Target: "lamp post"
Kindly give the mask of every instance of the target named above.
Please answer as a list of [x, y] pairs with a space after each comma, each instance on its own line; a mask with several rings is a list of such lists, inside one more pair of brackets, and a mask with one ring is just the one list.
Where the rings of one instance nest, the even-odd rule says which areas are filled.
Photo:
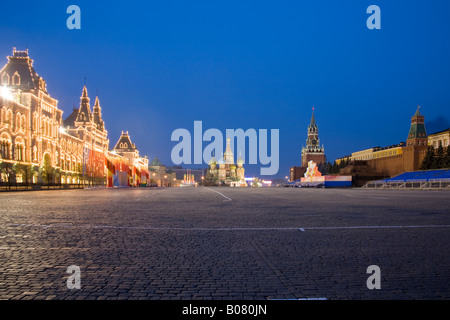
[[205, 176], [201, 176], [202, 187], [203, 187], [204, 177]]

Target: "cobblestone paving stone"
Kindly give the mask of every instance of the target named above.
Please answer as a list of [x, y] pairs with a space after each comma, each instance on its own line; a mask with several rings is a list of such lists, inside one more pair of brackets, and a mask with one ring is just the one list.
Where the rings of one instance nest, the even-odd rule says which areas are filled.
[[[450, 195], [448, 191], [417, 191], [345, 189], [247, 188], [211, 188], [227, 196], [231, 201], [210, 189], [200, 188], [167, 188], [99, 189], [0, 193], [0, 299], [96, 299], [100, 300], [141, 299], [290, 299], [313, 298], [342, 299], [450, 299]], [[381, 290], [369, 290], [366, 285], [368, 266], [374, 264], [381, 268]], [[66, 271], [71, 264], [81, 268], [81, 289], [69, 290], [66, 285], [69, 275]]]

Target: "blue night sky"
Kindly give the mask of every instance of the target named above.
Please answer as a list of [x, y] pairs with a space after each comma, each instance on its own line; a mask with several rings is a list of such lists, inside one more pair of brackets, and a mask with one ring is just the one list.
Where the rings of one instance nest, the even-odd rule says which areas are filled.
[[[170, 154], [175, 142], [170, 141], [172, 130], [185, 128], [193, 132], [193, 120], [203, 120], [203, 129], [280, 129], [280, 169], [277, 177], [288, 175], [290, 166], [300, 165], [300, 150], [306, 139], [307, 127], [314, 106], [320, 139], [329, 161], [352, 152], [374, 146], [386, 146], [405, 141], [412, 116], [419, 104], [430, 134], [449, 127], [450, 85], [450, 0], [391, 1], [373, 0], [323, 1], [232, 1], [193, 0], [189, 1], [75, 1], [9, 1], [1, 3], [0, 36], [0, 65], [4, 65], [14, 46], [19, 50], [28, 48], [36, 70], [46, 81], [49, 93], [58, 100], [65, 117], [78, 105], [85, 76], [92, 104], [98, 89], [104, 119], [112, 148], [123, 130], [128, 130], [142, 155], [157, 156], [167, 165], [172, 165]], [[81, 30], [70, 30], [66, 28], [67, 6], [75, 4], [81, 8]], [[381, 8], [381, 30], [368, 30], [366, 8], [373, 3]], [[246, 166], [248, 175], [259, 174], [259, 166]]]

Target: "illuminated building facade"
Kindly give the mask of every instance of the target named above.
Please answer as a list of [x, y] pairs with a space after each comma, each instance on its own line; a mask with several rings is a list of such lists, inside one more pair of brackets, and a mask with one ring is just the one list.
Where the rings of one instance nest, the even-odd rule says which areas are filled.
[[404, 141], [401, 144], [384, 147], [375, 147], [359, 151], [353, 152], [351, 155], [337, 159], [336, 158], [336, 163], [339, 165], [342, 161], [369, 160], [382, 158], [399, 155], [403, 154], [403, 148], [405, 145]]
[[[13, 47], [13, 52], [5, 66], [0, 71], [0, 168], [1, 172], [0, 183], [67, 184], [95, 184], [106, 185], [108, 169], [113, 169], [112, 160], [122, 162], [134, 168], [142, 165], [137, 161], [132, 161], [125, 156], [115, 155], [108, 151], [109, 141], [101, 113], [100, 103], [97, 96], [92, 112], [86, 86], [83, 87], [79, 108], [75, 110], [63, 121], [63, 111], [58, 108], [58, 101], [49, 94], [45, 80], [35, 72], [32, 59], [28, 56], [28, 50], [18, 51]], [[137, 184], [137, 180], [132, 180], [132, 184]]]
[[438, 148], [440, 144], [442, 147], [447, 148], [450, 144], [450, 128], [447, 129], [429, 135], [428, 138], [428, 145], [435, 147], [433, 148]]
[[[127, 131], [122, 131], [121, 135], [115, 146], [112, 151], [115, 155], [124, 158], [125, 161], [128, 168], [129, 177], [128, 183], [133, 186], [146, 185], [149, 181], [149, 172], [148, 168], [149, 162], [147, 156], [141, 157], [138, 150], [135, 145], [132, 141]], [[122, 184], [118, 183], [115, 185], [118, 186]], [[118, 170], [116, 174], [118, 174]]]

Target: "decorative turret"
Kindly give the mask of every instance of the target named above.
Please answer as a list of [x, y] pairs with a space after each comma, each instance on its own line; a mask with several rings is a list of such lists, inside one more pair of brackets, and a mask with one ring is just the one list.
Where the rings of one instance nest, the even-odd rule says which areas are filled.
[[411, 119], [411, 124], [407, 140], [407, 145], [427, 145], [428, 140], [424, 122], [424, 116], [420, 114], [419, 108], [420, 110], [420, 106], [419, 105], [415, 113]]
[[155, 156], [153, 160], [150, 164], [149, 166], [160, 167], [158, 166], [163, 166], [163, 165], [160, 160], [159, 160], [157, 156]]
[[96, 96], [96, 98], [93, 110], [93, 120], [96, 125], [97, 125], [97, 129], [102, 130], [104, 129], [104, 123], [102, 119], [101, 110], [101, 109], [98, 96]]
[[121, 136], [117, 142], [113, 150], [119, 152], [132, 152], [136, 150], [135, 144], [131, 142], [130, 135], [129, 137], [128, 131], [122, 131]]
[[92, 118], [90, 107], [90, 100], [88, 96], [86, 85], [84, 85], [81, 98], [80, 99], [80, 107], [78, 110], [78, 114], [76, 120], [76, 122], [90, 122]]

